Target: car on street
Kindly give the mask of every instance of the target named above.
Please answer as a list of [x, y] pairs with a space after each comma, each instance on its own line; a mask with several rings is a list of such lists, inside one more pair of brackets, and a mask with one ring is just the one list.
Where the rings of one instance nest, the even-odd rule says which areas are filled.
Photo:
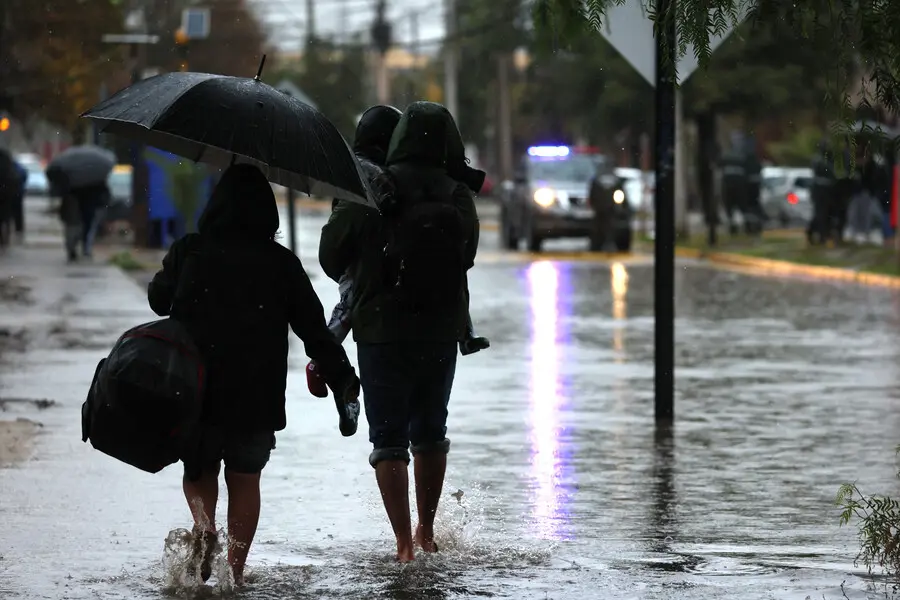
[[764, 167], [761, 174], [760, 204], [769, 222], [781, 227], [787, 227], [806, 224], [812, 217], [813, 211], [811, 192], [814, 175], [812, 168], [772, 167]]
[[50, 185], [45, 173], [43, 162], [38, 154], [27, 153], [23, 153], [14, 156], [14, 160], [20, 164], [27, 171], [26, 188], [26, 195], [43, 197], [49, 195], [50, 189]]
[[531, 146], [520, 159], [515, 171], [513, 181], [503, 182], [501, 193], [500, 235], [503, 248], [517, 250], [522, 239], [528, 251], [539, 252], [545, 240], [556, 238], [589, 237], [597, 228], [594, 211], [589, 200], [590, 182], [605, 163], [609, 166], [609, 175], [600, 178], [604, 188], [608, 188], [612, 209], [603, 213], [613, 219], [613, 236], [617, 239], [625, 239], [620, 230], [627, 227], [630, 241], [631, 212], [623, 187], [624, 181], [614, 174], [614, 168], [608, 158], [590, 147], [561, 146]]
[[103, 221], [109, 223], [116, 221], [129, 220], [131, 216], [132, 196], [132, 167], [128, 165], [116, 165], [108, 177], [107, 184], [110, 191], [110, 201], [104, 212]]

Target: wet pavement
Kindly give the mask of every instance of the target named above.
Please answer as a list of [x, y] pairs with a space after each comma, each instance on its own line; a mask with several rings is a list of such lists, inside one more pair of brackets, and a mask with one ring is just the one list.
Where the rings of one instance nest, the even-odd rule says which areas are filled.
[[[292, 342], [287, 431], [280, 432], [271, 463], [263, 474], [264, 509], [251, 558], [251, 584], [237, 596], [252, 599], [311, 598], [691, 598], [866, 598], [868, 585], [852, 562], [856, 547], [854, 530], [840, 527], [832, 501], [841, 481], [857, 480], [864, 490], [896, 493], [894, 452], [898, 429], [900, 296], [895, 291], [840, 284], [754, 277], [681, 262], [677, 275], [677, 424], [672, 432], [653, 426], [652, 266], [641, 256], [626, 263], [521, 260], [497, 250], [495, 234], [485, 233], [483, 258], [470, 276], [475, 327], [493, 341], [490, 350], [460, 360], [448, 423], [453, 446], [438, 528], [442, 552], [402, 569], [391, 561], [392, 542], [370, 466], [364, 430], [349, 440], [339, 436], [330, 400], [316, 400], [306, 392], [301, 344]], [[186, 589], [174, 582], [183, 548], [177, 529], [190, 524], [177, 466], [152, 477], [118, 463], [80, 442], [79, 411], [96, 364], [122, 330], [152, 317], [139, 285], [105, 264], [65, 266], [59, 249], [31, 247], [0, 256], [3, 290], [15, 282], [31, 291], [0, 293], [0, 330], [20, 340], [0, 353], [0, 420], [28, 419], [39, 424], [29, 460], [0, 471], [0, 599], [219, 597], [228, 591]], [[327, 310], [336, 299], [336, 288], [319, 271], [314, 250], [321, 217], [301, 217], [300, 253]]]

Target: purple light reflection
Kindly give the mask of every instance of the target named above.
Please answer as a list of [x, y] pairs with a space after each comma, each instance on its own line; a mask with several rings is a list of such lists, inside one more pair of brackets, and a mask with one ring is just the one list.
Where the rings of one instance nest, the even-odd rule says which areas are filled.
[[561, 347], [560, 308], [564, 307], [559, 298], [568, 294], [568, 279], [555, 262], [533, 262], [527, 270], [530, 292], [532, 322], [531, 353], [530, 409], [532, 454], [531, 462], [534, 484], [533, 515], [538, 537], [555, 540], [569, 539], [568, 527], [570, 519], [568, 501], [571, 485], [564, 480], [569, 473], [571, 461], [561, 442], [564, 431], [559, 422], [560, 413], [567, 408], [568, 402], [561, 385], [559, 368], [562, 357]]

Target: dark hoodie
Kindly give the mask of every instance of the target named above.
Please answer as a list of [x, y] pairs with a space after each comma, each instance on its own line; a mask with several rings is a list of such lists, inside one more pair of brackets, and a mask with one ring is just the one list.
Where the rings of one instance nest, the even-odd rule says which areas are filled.
[[[361, 116], [355, 133], [353, 149], [362, 167], [374, 196], [376, 204], [381, 211], [390, 211], [393, 207], [393, 187], [383, 171], [392, 134], [403, 113], [393, 106], [383, 105], [375, 105], [366, 110]], [[332, 207], [336, 207], [338, 202], [334, 201]]]
[[186, 325], [205, 358], [208, 378], [205, 406], [205, 420], [235, 431], [277, 431], [286, 427], [285, 400], [289, 327], [303, 340], [307, 355], [321, 366], [329, 386], [342, 392], [355, 376], [345, 353], [325, 325], [324, 310], [298, 258], [274, 239], [279, 225], [278, 210], [271, 187], [259, 169], [246, 164], [230, 167], [220, 179], [198, 223], [199, 233], [185, 236], [173, 244], [148, 289], [149, 306], [160, 316], [170, 315]]
[[[405, 130], [394, 138], [386, 163], [391, 164], [406, 162], [444, 168], [451, 177], [464, 184], [475, 194], [479, 193], [485, 179], [485, 173], [469, 166], [462, 137], [451, 113], [442, 105], [430, 102], [420, 101], [410, 104], [397, 128]], [[408, 133], [405, 131], [412, 123], [414, 129]], [[432, 143], [436, 139], [444, 140], [441, 144]]]
[[[458, 310], [449, 312], [408, 314], [399, 307], [384, 274], [383, 253], [385, 238], [382, 219], [371, 210], [358, 204], [340, 203], [323, 229], [319, 249], [320, 263], [327, 275], [337, 281], [349, 269], [354, 283], [351, 319], [355, 341], [366, 343], [414, 342], [452, 342], [464, 339], [467, 305], [464, 292], [460, 296]], [[436, 103], [418, 102], [409, 106], [394, 131], [387, 158], [387, 164], [400, 197], [411, 197], [415, 188], [443, 190], [454, 184], [446, 169], [450, 160], [447, 148], [454, 148], [456, 139], [462, 145], [458, 130], [444, 107]], [[457, 185], [454, 199], [467, 221], [470, 234], [467, 240], [469, 268], [473, 265], [478, 241], [478, 222], [472, 195], [463, 185]]]

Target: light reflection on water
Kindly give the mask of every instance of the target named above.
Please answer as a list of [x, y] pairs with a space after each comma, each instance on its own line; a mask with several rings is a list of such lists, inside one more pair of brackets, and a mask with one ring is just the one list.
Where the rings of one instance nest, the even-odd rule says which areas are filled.
[[620, 262], [615, 262], [610, 267], [610, 277], [612, 297], [612, 315], [615, 322], [613, 330], [613, 347], [615, 351], [614, 361], [618, 364], [625, 363], [624, 351], [625, 323], [627, 316], [627, 308], [628, 274], [625, 265]]
[[561, 300], [571, 293], [568, 269], [566, 265], [542, 261], [531, 264], [527, 272], [531, 305], [530, 384], [531, 457], [532, 477], [534, 482], [533, 515], [538, 536], [544, 539], [560, 540], [570, 538], [569, 497], [572, 491], [571, 443], [560, 418], [570, 407], [570, 398], [566, 395], [560, 372], [567, 332], [561, 320], [568, 315], [562, 313], [570, 304]]

